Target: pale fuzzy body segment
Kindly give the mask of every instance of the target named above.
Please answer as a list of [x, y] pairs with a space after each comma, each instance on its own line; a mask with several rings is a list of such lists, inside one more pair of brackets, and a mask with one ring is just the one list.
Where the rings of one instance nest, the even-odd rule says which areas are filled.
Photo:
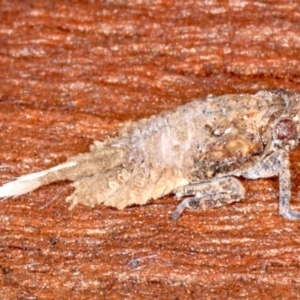
[[[71, 180], [76, 191], [66, 199], [73, 208], [78, 203], [90, 206], [102, 204], [120, 209], [133, 204], [144, 204], [151, 199], [155, 199], [173, 192], [178, 196], [195, 195], [183, 202], [175, 212], [175, 220], [185, 207], [197, 207], [203, 208], [221, 205], [244, 198], [244, 188], [231, 176], [242, 176], [253, 179], [262, 177], [279, 176], [287, 187], [289, 182], [288, 157], [287, 153], [298, 145], [300, 96], [294, 92], [274, 91], [263, 91], [253, 95], [227, 95], [216, 97], [210, 97], [184, 105], [171, 112], [166, 112], [158, 116], [136, 122], [129, 122], [116, 138], [107, 139], [103, 142], [95, 142], [91, 147], [90, 152], [70, 158], [66, 163], [48, 170], [28, 175], [0, 187], [0, 198], [23, 194], [40, 186], [59, 180]], [[284, 208], [280, 211], [284, 215], [288, 210], [289, 200], [282, 200]], [[228, 186], [228, 192], [222, 191], [222, 186]], [[291, 218], [299, 218], [296, 213]], [[282, 193], [283, 198], [289, 198]]]

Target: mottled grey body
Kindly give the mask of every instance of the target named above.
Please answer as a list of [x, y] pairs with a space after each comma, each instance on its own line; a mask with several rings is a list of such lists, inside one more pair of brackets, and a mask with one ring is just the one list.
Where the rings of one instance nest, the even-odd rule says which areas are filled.
[[[102, 203], [120, 209], [133, 204], [144, 204], [150, 199], [156, 199], [172, 192], [176, 193], [178, 198], [189, 195], [178, 207], [173, 216], [176, 220], [185, 207], [214, 207], [244, 198], [244, 188], [234, 176], [242, 176], [253, 179], [261, 177], [279, 176], [282, 183], [287, 185], [280, 190], [289, 189], [289, 173], [282, 174], [282, 169], [288, 167], [288, 152], [297, 146], [299, 137], [300, 95], [286, 91], [263, 91], [253, 95], [227, 95], [216, 97], [210, 97], [184, 105], [171, 112], [167, 112], [157, 116], [135, 122], [128, 123], [117, 138], [106, 139], [103, 143], [95, 142], [91, 147], [90, 152], [70, 158], [67, 163], [42, 172], [30, 174], [0, 187], [0, 197], [22, 194], [29, 191], [29, 182], [34, 188], [59, 180], [72, 180], [76, 191], [66, 199], [72, 207], [78, 203], [91, 206]], [[300, 219], [299, 213], [289, 211], [289, 200], [281, 200], [282, 206], [280, 213], [291, 219]]]

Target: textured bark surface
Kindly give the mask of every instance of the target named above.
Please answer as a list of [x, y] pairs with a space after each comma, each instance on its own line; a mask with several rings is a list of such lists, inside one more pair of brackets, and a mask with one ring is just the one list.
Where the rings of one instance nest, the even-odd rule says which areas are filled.
[[[77, 1], [3, 1], [0, 7], [0, 184], [10, 180], [16, 176], [48, 168], [66, 160], [69, 156], [85, 152], [93, 140], [103, 140], [109, 135], [114, 135], [126, 120], [134, 120], [152, 115], [209, 94], [220, 94], [252, 92], [270, 88], [289, 88], [300, 92], [300, 5], [289, 1]], [[247, 194], [245, 201], [209, 211], [186, 211], [177, 224], [171, 221], [171, 215], [177, 204], [170, 195], [141, 207], [137, 206], [120, 211], [100, 206], [92, 209], [80, 205], [71, 212], [63, 199], [73, 191], [64, 181], [44, 187], [32, 194], [0, 202], [0, 299], [71, 299], [170, 299], [261, 299], [267, 296], [273, 299], [298, 299], [300, 294], [300, 222], [287, 221], [278, 215], [278, 179], [267, 180], [243, 181]], [[300, 154], [298, 149], [292, 155], [293, 208], [300, 210], [299, 166]]]

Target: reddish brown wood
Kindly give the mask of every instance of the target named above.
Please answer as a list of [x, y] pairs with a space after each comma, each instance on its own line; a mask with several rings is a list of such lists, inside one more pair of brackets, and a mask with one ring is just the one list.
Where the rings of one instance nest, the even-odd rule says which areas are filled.
[[[185, 1], [14, 1], [2, 0], [0, 7], [0, 184], [20, 175], [40, 170], [64, 161], [69, 156], [86, 151], [93, 140], [115, 134], [125, 121], [152, 115], [209, 94], [252, 92], [268, 88], [289, 88], [300, 92], [300, 5], [288, 0], [266, 1]], [[28, 195], [0, 202], [0, 299], [246, 299], [297, 299], [300, 294], [300, 223], [285, 220], [278, 215], [278, 183], [276, 179], [243, 182], [247, 191], [246, 201], [209, 211], [186, 211], [178, 223], [171, 222], [171, 215], [177, 204], [170, 196], [141, 207], [131, 207], [121, 212], [100, 206], [94, 209], [78, 206], [71, 212], [63, 199], [72, 191], [66, 183], [53, 184]], [[293, 179], [293, 206], [300, 211], [299, 165], [300, 153], [299, 149], [291, 155]]]

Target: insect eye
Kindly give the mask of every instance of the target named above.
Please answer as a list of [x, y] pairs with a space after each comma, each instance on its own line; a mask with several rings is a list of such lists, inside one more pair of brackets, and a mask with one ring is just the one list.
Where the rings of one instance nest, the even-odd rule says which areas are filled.
[[296, 126], [292, 120], [288, 119], [281, 119], [276, 125], [274, 130], [275, 136], [277, 139], [282, 140], [288, 140], [297, 139], [298, 135]]

